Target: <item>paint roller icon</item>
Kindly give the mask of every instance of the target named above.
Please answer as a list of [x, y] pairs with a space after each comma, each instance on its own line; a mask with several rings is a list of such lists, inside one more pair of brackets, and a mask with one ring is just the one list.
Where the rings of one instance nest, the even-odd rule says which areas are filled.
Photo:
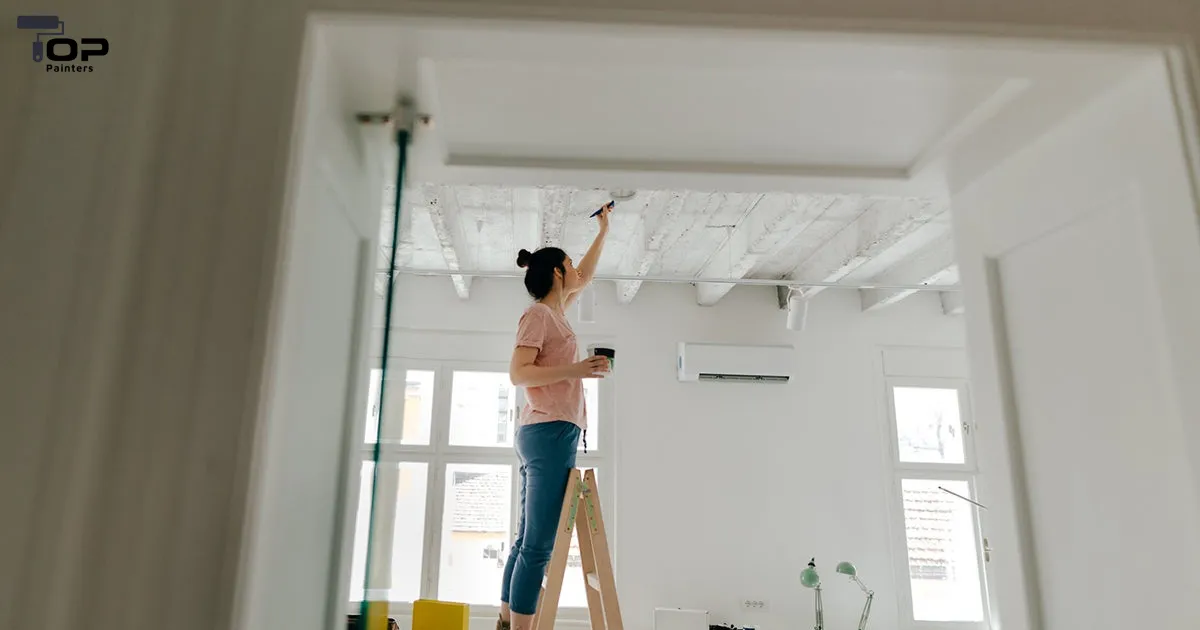
[[40, 38], [44, 35], [65, 35], [64, 23], [56, 15], [29, 15], [17, 17], [17, 28], [21, 30], [33, 30], [38, 32], [32, 45], [32, 58], [34, 62], [40, 62], [44, 57], [43, 43]]

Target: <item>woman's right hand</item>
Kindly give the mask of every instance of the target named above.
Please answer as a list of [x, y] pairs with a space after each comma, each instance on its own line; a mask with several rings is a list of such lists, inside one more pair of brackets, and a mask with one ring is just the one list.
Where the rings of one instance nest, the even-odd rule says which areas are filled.
[[609, 371], [609, 365], [607, 357], [596, 355], [579, 362], [571, 365], [571, 371], [570, 376], [574, 378], [597, 378]]

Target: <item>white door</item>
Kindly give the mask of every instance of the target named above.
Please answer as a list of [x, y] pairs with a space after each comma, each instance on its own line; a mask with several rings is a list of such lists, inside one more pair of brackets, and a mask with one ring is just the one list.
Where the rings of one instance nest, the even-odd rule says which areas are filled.
[[367, 407], [371, 307], [378, 261], [379, 220], [386, 177], [391, 177], [385, 152], [394, 151], [385, 128], [361, 128], [339, 96], [344, 95], [318, 37], [313, 39], [305, 59], [312, 77], [298, 115], [296, 155], [301, 156], [291, 173], [290, 223], [282, 256], [285, 271], [279, 311], [286, 316], [274, 322], [269, 359], [276, 367], [267, 394], [267, 424], [256, 440], [261, 464], [255, 475], [247, 556], [239, 615], [242, 628], [287, 628], [291, 630], [320, 630], [344, 625], [349, 566], [349, 503], [356, 499], [359, 466], [348, 463], [362, 441]]
[[1101, 97], [955, 195], [952, 206], [966, 302], [981, 472], [982, 529], [991, 549], [987, 570], [995, 628], [1200, 628], [1200, 417], [1200, 236], [1188, 168], [1165, 65], [1156, 62]]

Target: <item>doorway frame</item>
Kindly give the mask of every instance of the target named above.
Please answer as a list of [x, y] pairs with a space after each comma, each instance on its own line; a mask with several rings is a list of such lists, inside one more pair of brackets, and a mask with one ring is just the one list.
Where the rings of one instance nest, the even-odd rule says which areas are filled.
[[[391, 6], [387, 12], [341, 11], [312, 11], [306, 16], [303, 49], [307, 51], [311, 40], [326, 24], [377, 23], [381, 20], [467, 21], [493, 24], [537, 22], [639, 27], [712, 28], [812, 35], [889, 36], [908, 41], [975, 41], [979, 38], [1005, 41], [1031, 47], [1056, 47], [1067, 45], [1091, 48], [1155, 48], [1163, 55], [1172, 79], [1171, 88], [1194, 200], [1200, 199], [1200, 62], [1195, 43], [1183, 37], [1082, 29], [1023, 27], [1006, 28], [922, 21], [900, 23], [875, 20], [824, 20], [708, 14], [685, 15], [615, 9], [557, 8], [553, 9], [411, 3], [406, 1]], [[1037, 584], [1013, 575], [1006, 587], [1020, 586], [1021, 594], [1005, 588], [1003, 603], [991, 602], [993, 623], [1002, 622], [1018, 628], [1039, 628], [1043, 625]], [[971, 396], [975, 416], [999, 419], [1010, 433], [1016, 426], [1010, 382], [1003, 374], [971, 375], [973, 393], [988, 388], [999, 395], [990, 397]], [[1012, 545], [1027, 576], [1036, 578], [1034, 540], [1026, 528], [1013, 538], [992, 536], [993, 540]], [[1019, 454], [1009, 443], [1004, 449], [1003, 470], [989, 471], [990, 475], [1017, 479], [1025, 473]], [[1029, 498], [1019, 486], [1011, 490], [1012, 504], [1019, 522], [1029, 523]], [[343, 454], [344, 481], [356, 480], [360, 458], [353, 447]], [[1004, 347], [1003, 318], [990, 317], [986, 324], [992, 332], [995, 349]], [[332, 602], [342, 593], [336, 578], [343, 571], [334, 565], [329, 588]], [[303, 70], [296, 85], [296, 96], [301, 99], [310, 76]], [[280, 327], [281, 309], [272, 309], [269, 326], [272, 331]], [[303, 148], [293, 141], [289, 154], [293, 164], [303, 155]], [[290, 243], [284, 220], [278, 246], [285, 252]], [[344, 514], [352, 507], [346, 497], [354, 493], [344, 493], [337, 513]], [[243, 576], [247, 548], [242, 548], [238, 574]], [[273, 337], [266, 350], [269, 357], [277, 351]], [[1200, 232], [1200, 201], [1193, 206]], [[255, 445], [254, 460], [259, 462], [263, 446]], [[255, 506], [249, 505], [246, 520], [253, 520]], [[357, 413], [348, 415], [346, 422], [358, 421]], [[277, 366], [267, 364], [267, 379]], [[290, 178], [286, 196], [294, 194]], [[260, 407], [258, 424], [265, 419]], [[239, 578], [239, 592], [245, 583]], [[1003, 365], [1003, 357], [993, 357]]]

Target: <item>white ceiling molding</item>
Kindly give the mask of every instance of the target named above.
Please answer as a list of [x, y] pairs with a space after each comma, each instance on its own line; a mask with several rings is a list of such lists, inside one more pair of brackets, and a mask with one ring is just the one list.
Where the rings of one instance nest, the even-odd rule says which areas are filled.
[[[856, 219], [822, 245], [785, 278], [793, 280], [834, 282], [842, 279], [886, 250], [897, 245], [947, 209], [946, 204], [924, 199], [873, 199], [868, 201], [869, 206]], [[824, 287], [814, 287], [804, 290], [804, 296], [810, 298], [821, 291]]]
[[[740, 222], [722, 246], [711, 258], [698, 277], [719, 277], [742, 278], [755, 269], [760, 263], [777, 255], [827, 212], [837, 199], [831, 196], [797, 195], [772, 193], [764, 196], [744, 220]], [[697, 303], [703, 306], [713, 306], [730, 291], [734, 284], [697, 284]]]
[[[957, 278], [957, 266], [952, 238], [948, 234], [900, 262], [885, 272], [871, 279], [884, 284], [929, 285], [953, 283]], [[860, 291], [863, 312], [882, 308], [900, 301], [916, 292], [912, 290], [866, 289]]]
[[[458, 201], [454, 187], [426, 186], [425, 191], [426, 205], [437, 237], [440, 251], [448, 269], [455, 270], [474, 267], [473, 263], [465, 259], [466, 250], [459, 213]], [[472, 279], [468, 276], [454, 275], [452, 279], [456, 292], [461, 299], [468, 299]]]

